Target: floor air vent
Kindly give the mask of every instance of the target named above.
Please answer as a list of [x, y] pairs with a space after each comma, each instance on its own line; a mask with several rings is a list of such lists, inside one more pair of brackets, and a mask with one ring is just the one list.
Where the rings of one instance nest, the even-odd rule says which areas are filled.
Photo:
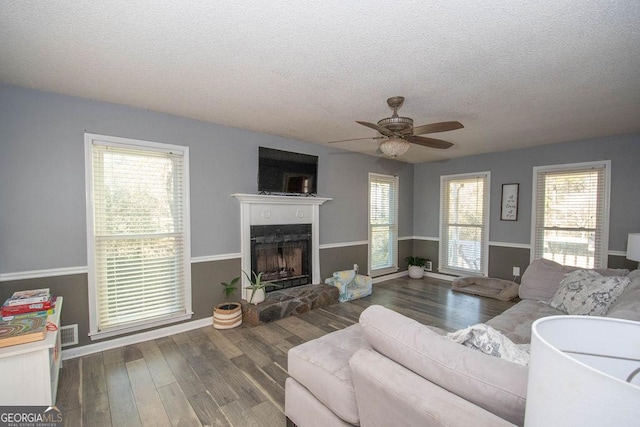
[[63, 347], [78, 344], [78, 324], [63, 326], [60, 328], [61, 340], [61, 346]]

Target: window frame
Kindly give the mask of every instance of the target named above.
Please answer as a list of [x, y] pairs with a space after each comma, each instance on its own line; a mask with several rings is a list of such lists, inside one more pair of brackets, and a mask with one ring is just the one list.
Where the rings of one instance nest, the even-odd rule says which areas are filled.
[[[399, 177], [395, 175], [389, 175], [370, 172], [368, 183], [368, 274], [372, 277], [376, 277], [388, 274], [396, 273], [398, 270], [398, 252], [399, 230], [398, 223], [399, 201]], [[371, 196], [372, 184], [377, 181], [382, 182], [388, 182], [392, 183], [395, 194], [395, 203], [393, 215], [395, 222], [387, 224], [394, 230], [391, 231], [393, 240], [392, 244], [391, 265], [383, 268], [373, 269], [372, 262], [373, 240], [373, 228], [371, 217], [372, 203]]]
[[[491, 171], [478, 172], [447, 175], [441, 175], [440, 180], [440, 207], [439, 252], [439, 272], [456, 275], [484, 276], [488, 276], [489, 256], [490, 211], [491, 189]], [[446, 239], [443, 238], [444, 234], [448, 228], [449, 220], [445, 226], [445, 209], [448, 213], [448, 208], [445, 207], [445, 184], [450, 182], [457, 181], [466, 180], [479, 177], [484, 179], [483, 192], [483, 215], [481, 227], [483, 231], [484, 238], [480, 243], [481, 266], [479, 271], [467, 269], [462, 269], [453, 267], [447, 264], [445, 260], [445, 250], [443, 243]]]
[[603, 176], [605, 181], [603, 186], [604, 192], [602, 217], [600, 221], [602, 225], [601, 237], [602, 243], [602, 249], [600, 254], [594, 254], [594, 268], [605, 268], [608, 264], [608, 257], [610, 218], [611, 175], [611, 160], [601, 160], [599, 161], [584, 162], [539, 166], [534, 166], [533, 171], [532, 197], [531, 231], [530, 240], [531, 238], [530, 260], [531, 262], [537, 258], [537, 215], [538, 207], [536, 203], [538, 195], [538, 177], [539, 173], [547, 173], [551, 172], [564, 173], [575, 171], [583, 171], [588, 169], [603, 168], [604, 172]]
[[[85, 149], [85, 176], [87, 235], [89, 322], [89, 335], [92, 340], [101, 339], [134, 332], [191, 319], [193, 314], [191, 290], [190, 197], [189, 147], [99, 134], [84, 133]], [[124, 325], [110, 327], [100, 330], [98, 318], [98, 296], [96, 236], [95, 229], [93, 144], [153, 152], [174, 153], [182, 153], [183, 170], [182, 183], [182, 197], [183, 201], [182, 212], [183, 265], [184, 277], [184, 306], [181, 312], [158, 317], [150, 320], [142, 320], [128, 323]]]

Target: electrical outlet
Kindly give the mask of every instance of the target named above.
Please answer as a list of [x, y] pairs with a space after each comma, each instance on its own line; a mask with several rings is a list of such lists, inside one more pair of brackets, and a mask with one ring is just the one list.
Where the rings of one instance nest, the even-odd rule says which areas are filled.
[[520, 275], [520, 267], [515, 267], [514, 265], [513, 270], [513, 276], [515, 277], [519, 277]]

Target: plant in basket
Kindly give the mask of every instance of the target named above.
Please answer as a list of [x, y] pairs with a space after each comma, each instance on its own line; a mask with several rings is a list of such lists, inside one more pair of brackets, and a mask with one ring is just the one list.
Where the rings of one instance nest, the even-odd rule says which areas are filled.
[[[242, 305], [238, 302], [225, 302], [215, 306], [213, 314], [213, 326], [217, 329], [229, 329], [242, 325]], [[227, 298], [230, 298], [238, 287], [236, 285], [240, 279], [240, 277], [236, 277], [229, 282], [220, 282], [223, 287], [223, 292]]]

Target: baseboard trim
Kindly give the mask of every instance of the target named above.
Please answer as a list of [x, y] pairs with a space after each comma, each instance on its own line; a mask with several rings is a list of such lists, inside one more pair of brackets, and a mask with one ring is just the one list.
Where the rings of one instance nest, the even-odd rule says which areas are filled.
[[408, 275], [408, 271], [404, 270], [406, 271], [402, 271], [395, 273], [388, 274], [381, 276], [379, 276], [372, 278], [372, 283], [374, 284], [382, 282], [389, 280], [403, 277]]
[[[386, 275], [373, 278], [372, 282], [375, 284], [388, 280], [400, 278], [408, 275], [408, 271], [404, 270], [396, 273]], [[424, 275], [425, 277], [429, 277], [452, 282], [457, 276], [453, 276], [439, 273], [429, 272], [425, 272]]]
[[212, 317], [205, 318], [166, 327], [143, 332], [137, 334], [86, 345], [74, 348], [68, 349], [62, 351], [62, 360], [66, 360], [84, 356], [116, 348], [151, 340], [208, 326], [212, 326]]
[[425, 276], [438, 279], [452, 282], [456, 277], [457, 276], [453, 276], [439, 273], [429, 272], [425, 272]]

